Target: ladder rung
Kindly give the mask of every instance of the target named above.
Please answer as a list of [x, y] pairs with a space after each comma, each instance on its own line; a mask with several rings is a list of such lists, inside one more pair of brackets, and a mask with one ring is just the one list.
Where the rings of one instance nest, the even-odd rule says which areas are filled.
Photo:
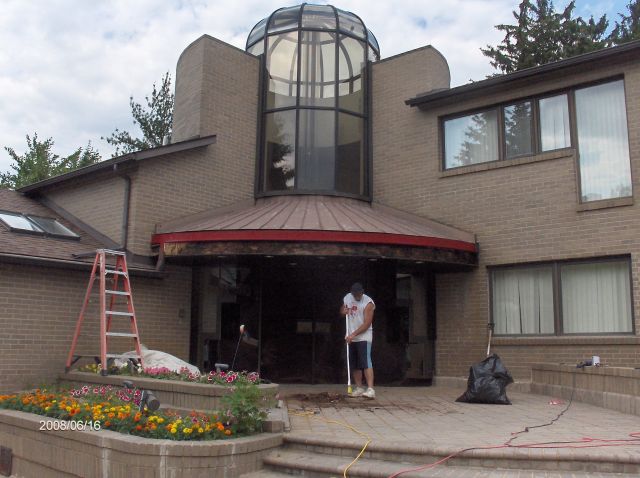
[[132, 333], [112, 332], [106, 332], [107, 337], [108, 336], [119, 337], [131, 337], [135, 338], [139, 337], [137, 335]]
[[126, 256], [126, 252], [107, 249], [100, 250], [106, 254], [124, 256]]
[[111, 269], [106, 269], [105, 272], [105, 274], [112, 274], [116, 275], [127, 276], [127, 273], [122, 271]]
[[129, 292], [121, 291], [109, 290], [105, 290], [105, 293], [109, 294], [125, 296], [129, 296], [130, 294]]
[[126, 356], [122, 354], [106, 354], [106, 358], [118, 358], [126, 360], [131, 359], [139, 359], [141, 358], [140, 355], [126, 355]]
[[105, 311], [105, 315], [126, 316], [133, 317], [134, 314], [129, 312], [108, 311], [107, 311]]

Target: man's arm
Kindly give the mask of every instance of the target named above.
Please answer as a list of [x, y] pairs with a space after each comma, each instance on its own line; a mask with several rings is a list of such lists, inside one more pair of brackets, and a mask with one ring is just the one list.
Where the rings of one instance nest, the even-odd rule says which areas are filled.
[[365, 308], [364, 315], [364, 319], [363, 324], [359, 327], [352, 333], [348, 336], [346, 340], [350, 343], [354, 338], [367, 330], [371, 326], [373, 319], [375, 306], [371, 301]]

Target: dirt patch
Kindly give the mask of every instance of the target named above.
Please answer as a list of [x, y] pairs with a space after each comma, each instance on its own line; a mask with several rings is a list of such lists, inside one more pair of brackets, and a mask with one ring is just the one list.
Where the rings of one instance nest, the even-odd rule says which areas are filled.
[[323, 392], [312, 394], [302, 394], [304, 393], [286, 395], [282, 398], [290, 405], [298, 405], [305, 409], [312, 408], [330, 408], [328, 407], [341, 408], [377, 409], [385, 407], [381, 404], [377, 403], [375, 399], [357, 398], [352, 398], [344, 394], [329, 392]]

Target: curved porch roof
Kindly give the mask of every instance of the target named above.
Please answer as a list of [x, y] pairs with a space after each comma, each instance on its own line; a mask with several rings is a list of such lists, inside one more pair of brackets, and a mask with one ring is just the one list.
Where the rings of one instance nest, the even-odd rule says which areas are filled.
[[[320, 244], [331, 245], [369, 246], [361, 253], [394, 257], [393, 250], [402, 251], [406, 257], [407, 249], [438, 250], [461, 253], [475, 257], [477, 250], [474, 234], [376, 203], [370, 203], [348, 198], [328, 196], [306, 196], [290, 195], [263, 198], [253, 201], [237, 203], [229, 207], [204, 212], [158, 225], [157, 230], [152, 239], [152, 244], [161, 246], [166, 255], [196, 255], [197, 249], [186, 245], [219, 243], [226, 244], [226, 248], [199, 247], [202, 253], [220, 254], [222, 250], [235, 255], [243, 250], [237, 243], [252, 244], [249, 252], [268, 254], [273, 253], [275, 243], [305, 243], [309, 249], [318, 252]], [[372, 246], [380, 246], [380, 253]], [[284, 253], [292, 253], [289, 247]]]

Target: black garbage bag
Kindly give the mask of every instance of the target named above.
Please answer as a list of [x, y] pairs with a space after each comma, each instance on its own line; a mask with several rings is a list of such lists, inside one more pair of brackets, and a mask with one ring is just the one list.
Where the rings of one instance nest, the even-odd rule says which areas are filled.
[[511, 401], [507, 398], [505, 389], [509, 384], [513, 383], [513, 378], [502, 362], [500, 358], [497, 354], [493, 354], [482, 361], [471, 366], [468, 380], [467, 391], [456, 400], [458, 402], [473, 403], [496, 404], [511, 405]]

